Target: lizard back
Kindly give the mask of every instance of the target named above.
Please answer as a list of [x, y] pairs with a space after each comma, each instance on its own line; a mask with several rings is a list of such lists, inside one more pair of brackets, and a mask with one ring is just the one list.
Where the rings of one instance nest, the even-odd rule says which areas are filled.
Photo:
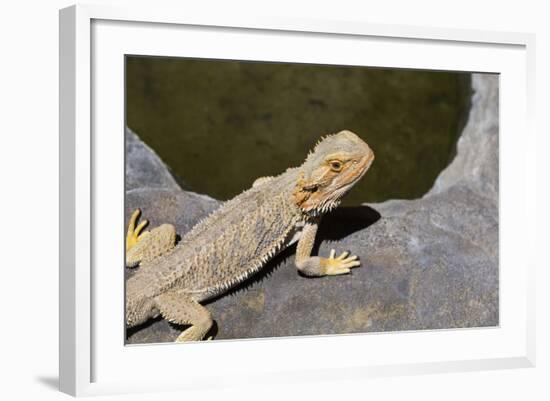
[[287, 244], [302, 216], [297, 206], [289, 200], [295, 173], [288, 171], [266, 183], [250, 189], [228, 201], [206, 218], [191, 229], [174, 249], [165, 255], [141, 266], [134, 276], [128, 280], [127, 295], [131, 298], [133, 294], [149, 297], [153, 297], [170, 288], [182, 289], [199, 302], [221, 293], [243, 281], [258, 270]]

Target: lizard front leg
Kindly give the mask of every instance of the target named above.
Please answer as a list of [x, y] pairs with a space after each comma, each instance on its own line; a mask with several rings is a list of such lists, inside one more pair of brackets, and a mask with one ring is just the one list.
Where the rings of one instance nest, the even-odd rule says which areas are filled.
[[314, 244], [319, 222], [315, 222], [309, 222], [304, 225], [300, 239], [297, 246], [295, 265], [302, 273], [308, 276], [314, 276], [337, 275], [349, 273], [351, 269], [360, 265], [358, 258], [356, 255], [348, 256], [350, 252], [345, 252], [335, 258], [335, 249], [331, 250], [329, 258], [325, 258], [317, 256], [311, 256], [311, 252]]
[[143, 262], [148, 262], [165, 253], [175, 246], [176, 236], [176, 230], [174, 226], [170, 224], [164, 224], [149, 231], [142, 231], [148, 224], [148, 220], [143, 220], [140, 224], [136, 226], [138, 220], [142, 212], [138, 209], [133, 212], [130, 219], [126, 239], [126, 266], [130, 267], [134, 267]]

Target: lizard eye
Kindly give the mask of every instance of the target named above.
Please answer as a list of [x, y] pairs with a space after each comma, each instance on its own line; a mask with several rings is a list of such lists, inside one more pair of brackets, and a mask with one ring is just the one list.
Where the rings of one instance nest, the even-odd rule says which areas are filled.
[[341, 171], [342, 167], [342, 162], [337, 160], [332, 160], [334, 161], [330, 161], [330, 167], [333, 171], [337, 172]]

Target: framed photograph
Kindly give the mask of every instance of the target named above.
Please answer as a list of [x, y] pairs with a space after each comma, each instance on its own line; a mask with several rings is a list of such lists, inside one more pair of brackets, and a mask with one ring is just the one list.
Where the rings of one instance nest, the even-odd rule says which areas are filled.
[[298, 20], [222, 15], [188, 15], [182, 10], [74, 6], [60, 11], [60, 389], [74, 395], [196, 389], [239, 385], [242, 375], [265, 385], [318, 380], [534, 366], [534, 251], [535, 136], [532, 130], [534, 37], [529, 34], [372, 25], [367, 22]]

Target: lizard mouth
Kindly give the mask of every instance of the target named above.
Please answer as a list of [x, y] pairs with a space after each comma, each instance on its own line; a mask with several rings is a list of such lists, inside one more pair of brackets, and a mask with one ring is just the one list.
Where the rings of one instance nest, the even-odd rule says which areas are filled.
[[362, 178], [370, 167], [374, 159], [374, 153], [367, 147], [365, 155], [355, 162], [353, 167], [349, 168], [349, 171], [344, 172], [337, 183], [333, 182], [332, 187], [327, 183], [324, 185], [317, 185], [309, 187], [301, 187], [301, 193], [307, 192], [307, 196], [302, 200], [296, 201], [304, 212], [314, 215], [319, 215], [330, 211], [339, 205], [342, 197]]
[[370, 155], [363, 157], [358, 166], [346, 176], [345, 183], [337, 188], [314, 207], [309, 210], [316, 214], [322, 214], [328, 212], [338, 206], [342, 198], [353, 186], [356, 183], [362, 178], [374, 160], [374, 157], [371, 153]]

